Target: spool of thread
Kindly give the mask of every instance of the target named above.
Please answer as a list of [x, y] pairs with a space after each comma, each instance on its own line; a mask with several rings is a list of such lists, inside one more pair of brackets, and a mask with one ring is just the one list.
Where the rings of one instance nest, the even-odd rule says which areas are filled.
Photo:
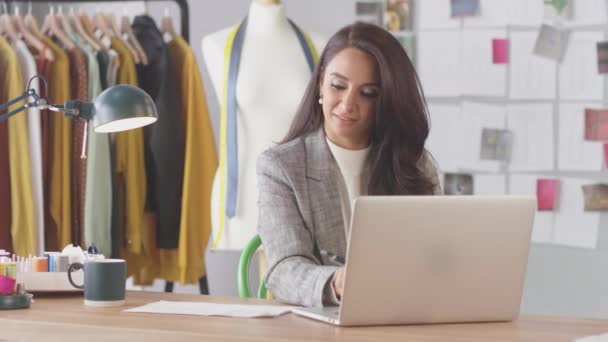
[[48, 272], [49, 270], [48, 262], [48, 258], [46, 257], [34, 257], [32, 260], [32, 271], [35, 272]]
[[15, 287], [16, 281], [14, 278], [5, 276], [0, 276], [0, 295], [13, 295]]
[[9, 262], [5, 264], [5, 276], [10, 277], [14, 279], [16, 279], [17, 273], [17, 263], [15, 262]]
[[56, 262], [55, 263], [55, 258], [60, 255], [60, 252], [45, 252], [43, 253], [48, 259], [48, 271], [51, 272], [56, 272], [55, 268]]
[[2, 262], [0, 264], [0, 276], [5, 276], [5, 271], [6, 273], [5, 268], [6, 270], [5, 265], [5, 264], [6, 263]]
[[68, 264], [69, 258], [67, 255], [55, 255], [54, 257], [53, 255], [54, 267], [54, 272], [67, 272], [68, 268]]

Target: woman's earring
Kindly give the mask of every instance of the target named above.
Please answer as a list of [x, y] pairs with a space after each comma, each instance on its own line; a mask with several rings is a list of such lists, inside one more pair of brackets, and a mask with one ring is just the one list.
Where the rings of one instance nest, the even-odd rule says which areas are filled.
[[318, 102], [320, 104], [324, 103], [323, 102], [322, 98], [320, 95]]

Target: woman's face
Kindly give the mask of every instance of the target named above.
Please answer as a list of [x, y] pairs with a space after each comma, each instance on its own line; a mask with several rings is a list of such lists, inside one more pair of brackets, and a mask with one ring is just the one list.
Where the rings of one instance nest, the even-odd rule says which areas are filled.
[[380, 94], [380, 82], [375, 61], [370, 55], [356, 48], [345, 48], [337, 54], [326, 66], [321, 77], [320, 94], [324, 118], [324, 127], [327, 137], [334, 143], [344, 148], [351, 149], [363, 149], [369, 145], [369, 139], [377, 101]]

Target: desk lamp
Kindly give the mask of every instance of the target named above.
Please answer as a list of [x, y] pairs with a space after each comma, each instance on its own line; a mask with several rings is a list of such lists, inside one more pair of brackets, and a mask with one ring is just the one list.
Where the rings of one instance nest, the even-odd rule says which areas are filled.
[[[5, 120], [22, 111], [32, 107], [54, 111], [64, 112], [64, 115], [73, 119], [85, 119], [85, 142], [88, 128], [88, 122], [92, 121], [95, 133], [103, 133], [118, 132], [142, 127], [157, 121], [157, 111], [153, 100], [146, 92], [137, 87], [123, 84], [110, 87], [97, 96], [94, 103], [76, 100], [68, 100], [62, 105], [49, 105], [46, 99], [41, 97], [30, 85], [31, 81], [37, 77], [43, 80], [46, 86], [46, 81], [40, 76], [34, 76], [28, 83], [27, 90], [20, 96], [4, 104], [0, 104], [1, 111], [16, 103], [31, 97], [33, 100], [12, 111], [0, 116], [0, 122]], [[87, 150], [83, 146], [83, 151]]]

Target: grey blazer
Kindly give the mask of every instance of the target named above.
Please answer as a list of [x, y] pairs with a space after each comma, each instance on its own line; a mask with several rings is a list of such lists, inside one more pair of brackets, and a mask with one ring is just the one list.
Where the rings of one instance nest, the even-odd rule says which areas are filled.
[[[342, 215], [338, 183], [334, 175], [339, 175], [339, 170], [325, 139], [325, 130], [321, 129], [306, 136], [269, 149], [260, 155], [257, 162], [258, 190], [258, 231], [261, 237], [268, 263], [268, 268], [265, 280], [268, 288], [278, 300], [288, 303], [307, 306], [322, 306], [324, 289], [338, 267], [330, 265], [326, 257], [320, 254], [319, 250], [325, 250], [341, 256], [345, 256], [347, 243]], [[436, 169], [429, 157], [425, 159], [428, 169], [436, 181], [436, 193], [441, 193]]]

